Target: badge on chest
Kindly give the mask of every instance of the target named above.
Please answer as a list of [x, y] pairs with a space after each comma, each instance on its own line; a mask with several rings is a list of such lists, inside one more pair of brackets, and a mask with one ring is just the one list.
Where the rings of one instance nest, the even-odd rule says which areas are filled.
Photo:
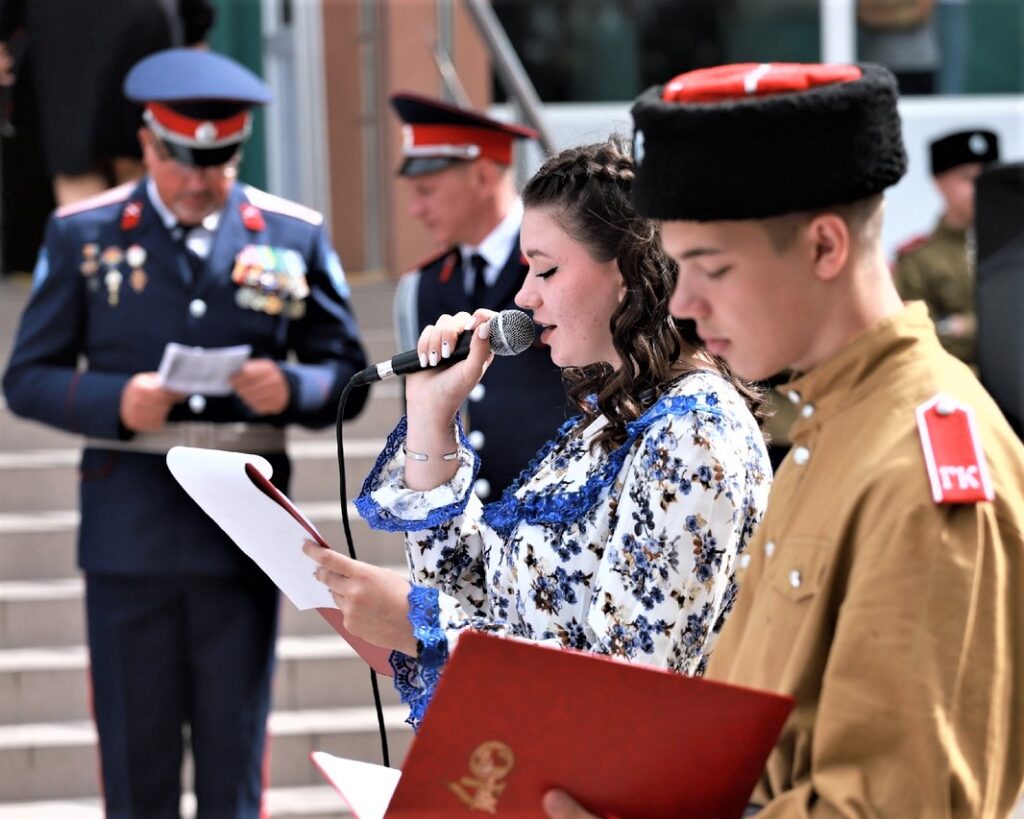
[[86, 282], [89, 289], [94, 292], [102, 290], [106, 292], [108, 305], [115, 308], [121, 303], [122, 287], [125, 281], [124, 264], [128, 269], [128, 284], [136, 294], [141, 294], [145, 289], [148, 282], [148, 276], [144, 268], [148, 253], [140, 244], [132, 244], [125, 250], [118, 246], [110, 245], [100, 250], [100, 243], [90, 242], [82, 245], [82, 259], [79, 269]]
[[246, 245], [236, 257], [231, 277], [237, 288], [235, 298], [238, 306], [270, 315], [283, 314], [292, 319], [300, 318], [305, 313], [306, 305], [305, 300], [310, 291], [306, 279], [306, 265], [301, 255], [295, 250], [264, 245]]

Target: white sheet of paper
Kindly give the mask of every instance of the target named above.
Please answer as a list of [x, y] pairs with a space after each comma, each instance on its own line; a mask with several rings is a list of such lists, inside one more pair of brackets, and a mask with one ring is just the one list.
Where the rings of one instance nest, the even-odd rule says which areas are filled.
[[328, 589], [311, 575], [317, 564], [302, 552], [303, 542], [311, 539], [305, 529], [283, 508], [261, 491], [245, 473], [245, 465], [250, 462], [268, 479], [272, 474], [272, 466], [263, 458], [256, 455], [178, 446], [167, 452], [167, 463], [171, 472], [184, 489], [247, 555], [255, 561], [298, 609], [305, 610], [321, 607], [337, 609]]
[[330, 784], [335, 788], [358, 819], [383, 819], [401, 776], [400, 770], [383, 766], [337, 757], [322, 751], [313, 751], [310, 757]]
[[252, 353], [251, 344], [220, 348], [189, 347], [170, 341], [165, 347], [158, 371], [158, 377], [162, 386], [178, 392], [216, 396], [232, 394], [229, 380], [243, 365]]

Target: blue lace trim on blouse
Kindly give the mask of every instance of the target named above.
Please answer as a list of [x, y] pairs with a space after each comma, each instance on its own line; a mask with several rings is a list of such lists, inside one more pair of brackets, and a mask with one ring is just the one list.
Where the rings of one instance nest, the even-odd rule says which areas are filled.
[[410, 606], [409, 619], [418, 643], [418, 657], [414, 658], [394, 650], [390, 656], [390, 663], [394, 673], [394, 685], [403, 703], [409, 706], [410, 712], [406, 722], [415, 728], [419, 728], [448, 658], [448, 640], [440, 626], [439, 593], [437, 589], [413, 585], [408, 596]]
[[455, 502], [432, 510], [424, 519], [406, 520], [383, 508], [372, 497], [372, 492], [385, 465], [393, 460], [407, 435], [407, 416], [403, 416], [388, 438], [384, 448], [378, 457], [374, 466], [363, 483], [360, 494], [353, 502], [359, 514], [372, 529], [394, 532], [420, 531], [434, 528], [463, 513], [467, 504], [479, 471], [480, 458], [470, 444], [464, 430], [461, 417], [456, 415], [456, 433], [460, 446], [473, 453], [472, 475], [465, 495]]
[[500, 500], [483, 506], [483, 520], [504, 538], [508, 538], [520, 522], [531, 524], [547, 524], [567, 526], [579, 520], [598, 503], [604, 491], [617, 476], [633, 444], [651, 426], [666, 415], [681, 416], [697, 411], [723, 416], [716, 395], [701, 393], [696, 395], [674, 396], [663, 396], [640, 417], [626, 425], [627, 438], [603, 462], [580, 488], [569, 492], [551, 493], [550, 485], [539, 492], [528, 492], [521, 499], [515, 495], [522, 485], [535, 474], [540, 463], [557, 447], [563, 443], [563, 439], [579, 421], [579, 416], [569, 420], [561, 427], [556, 438], [548, 443], [511, 486], [505, 490]]

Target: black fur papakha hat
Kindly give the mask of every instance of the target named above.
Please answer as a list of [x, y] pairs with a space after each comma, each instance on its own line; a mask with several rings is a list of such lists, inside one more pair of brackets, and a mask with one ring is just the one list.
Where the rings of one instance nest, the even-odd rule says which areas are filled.
[[951, 133], [933, 141], [929, 145], [931, 173], [937, 175], [964, 164], [979, 163], [988, 164], [999, 160], [999, 143], [997, 135], [991, 131], [981, 129]]
[[633, 187], [633, 204], [643, 216], [663, 220], [715, 221], [764, 218], [851, 202], [880, 192], [898, 181], [907, 169], [898, 111], [896, 81], [890, 70], [877, 65], [743, 64], [695, 70], [641, 93], [632, 107], [636, 177]]

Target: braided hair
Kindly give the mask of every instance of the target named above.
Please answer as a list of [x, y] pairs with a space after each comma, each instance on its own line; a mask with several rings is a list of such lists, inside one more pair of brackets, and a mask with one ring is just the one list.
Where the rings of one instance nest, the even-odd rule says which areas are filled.
[[613, 344], [622, 365], [617, 371], [607, 362], [563, 369], [570, 400], [579, 407], [584, 417], [580, 430], [602, 413], [609, 422], [595, 437], [594, 444], [620, 445], [626, 438], [626, 424], [638, 418], [678, 376], [697, 369], [725, 369], [702, 351], [693, 321], [674, 319], [667, 310], [678, 270], [673, 260], [662, 251], [658, 223], [638, 215], [631, 204], [631, 188], [636, 168], [624, 140], [614, 137], [605, 142], [567, 149], [548, 159], [526, 185], [521, 197], [525, 208], [543, 208], [570, 237], [584, 245], [596, 262], [616, 261], [627, 291], [609, 321]]

